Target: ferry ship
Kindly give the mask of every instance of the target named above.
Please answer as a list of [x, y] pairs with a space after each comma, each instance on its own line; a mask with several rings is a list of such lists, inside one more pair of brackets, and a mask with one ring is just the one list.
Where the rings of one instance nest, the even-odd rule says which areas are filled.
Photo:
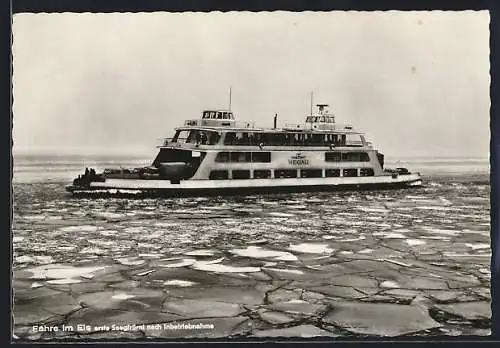
[[422, 186], [420, 173], [411, 173], [406, 168], [384, 169], [384, 155], [375, 149], [365, 138], [364, 134], [355, 130], [352, 125], [336, 123], [335, 115], [328, 113], [328, 104], [317, 104], [317, 111], [305, 116], [305, 122], [297, 124], [287, 124], [281, 128], [277, 128], [277, 115], [274, 115], [274, 128], [258, 128], [251, 122], [238, 122], [230, 109], [204, 110], [200, 119], [185, 120], [184, 126], [176, 128], [173, 138], [164, 139], [154, 160], [150, 166], [130, 169], [105, 169], [101, 174], [91, 169], [80, 175], [66, 189], [75, 196], [102, 195], [176, 196], [197, 195], [239, 195], [260, 193], [404, 188]]

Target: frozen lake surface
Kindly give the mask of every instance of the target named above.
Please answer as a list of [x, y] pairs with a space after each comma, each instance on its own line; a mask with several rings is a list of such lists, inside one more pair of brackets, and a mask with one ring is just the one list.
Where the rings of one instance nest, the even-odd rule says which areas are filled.
[[[123, 338], [239, 337], [455, 335], [488, 335], [490, 325], [490, 188], [487, 162], [469, 159], [415, 160], [408, 163], [395, 162], [389, 166], [405, 166], [422, 173], [425, 187], [409, 190], [259, 195], [244, 197], [127, 200], [123, 199], [75, 199], [65, 193], [64, 186], [86, 166], [95, 168], [145, 165], [149, 162], [141, 159], [72, 158], [32, 157], [15, 158], [13, 218], [15, 333], [20, 338]], [[56, 332], [32, 332], [34, 325], [136, 325], [135, 329], [126, 331]], [[205, 324], [206, 329], [154, 329], [139, 325], [175, 323]]]

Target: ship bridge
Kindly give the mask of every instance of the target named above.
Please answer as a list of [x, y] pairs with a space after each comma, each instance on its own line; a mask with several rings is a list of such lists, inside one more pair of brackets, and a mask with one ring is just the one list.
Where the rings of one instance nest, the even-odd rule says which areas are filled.
[[304, 124], [286, 124], [284, 129], [289, 130], [303, 130], [332, 131], [332, 130], [344, 132], [355, 132], [350, 124], [338, 124], [335, 119], [335, 115], [328, 112], [327, 107], [330, 105], [326, 104], [316, 104], [318, 109], [316, 113], [311, 112], [311, 114], [306, 116]]
[[335, 117], [333, 114], [329, 114], [328, 110], [326, 108], [330, 105], [326, 104], [317, 104], [318, 109], [318, 113], [316, 114], [312, 114], [308, 116], [306, 116], [306, 123], [323, 124], [334, 124], [335, 122]]
[[202, 113], [201, 118], [197, 119], [186, 120], [183, 126], [192, 127], [207, 127], [211, 128], [216, 127], [228, 127], [251, 128], [255, 127], [253, 122], [237, 122], [232, 111], [225, 109], [211, 109], [209, 110], [204, 110]]

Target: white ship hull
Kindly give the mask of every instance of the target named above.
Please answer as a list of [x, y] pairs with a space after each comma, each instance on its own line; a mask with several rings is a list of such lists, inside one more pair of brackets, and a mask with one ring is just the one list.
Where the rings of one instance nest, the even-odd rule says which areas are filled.
[[174, 197], [178, 196], [207, 195], [234, 195], [279, 192], [333, 191], [338, 190], [381, 189], [404, 188], [418, 187], [422, 185], [420, 174], [408, 174], [395, 176], [387, 175], [367, 177], [343, 177], [321, 178], [300, 178], [229, 180], [189, 180], [173, 183], [167, 180], [116, 179], [107, 179], [103, 182], [92, 182], [88, 188], [82, 189], [70, 187], [70, 191], [76, 196], [98, 195], [109, 195], [170, 196]]

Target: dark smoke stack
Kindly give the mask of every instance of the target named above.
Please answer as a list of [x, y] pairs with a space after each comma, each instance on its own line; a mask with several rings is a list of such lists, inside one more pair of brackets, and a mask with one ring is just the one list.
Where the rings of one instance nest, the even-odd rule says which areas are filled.
[[277, 114], [275, 114], [274, 119], [274, 129], [278, 128], [277, 127]]

